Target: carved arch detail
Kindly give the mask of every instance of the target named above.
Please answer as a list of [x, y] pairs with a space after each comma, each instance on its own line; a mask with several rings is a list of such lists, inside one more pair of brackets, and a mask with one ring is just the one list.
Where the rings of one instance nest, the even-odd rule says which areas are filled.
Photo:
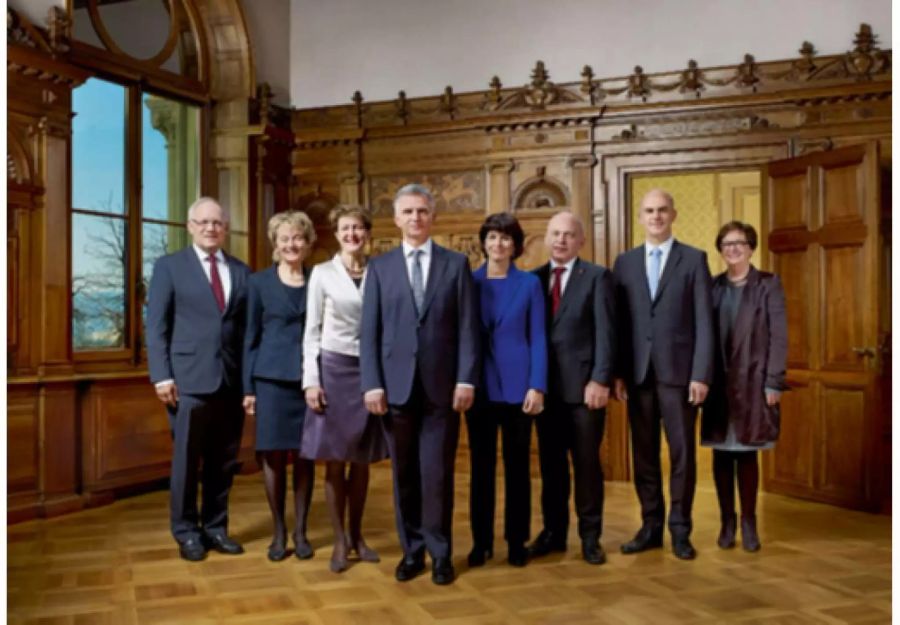
[[525, 210], [558, 208], [570, 205], [570, 195], [568, 190], [562, 182], [545, 174], [543, 168], [539, 168], [537, 175], [523, 182], [513, 193], [512, 205], [516, 211]]

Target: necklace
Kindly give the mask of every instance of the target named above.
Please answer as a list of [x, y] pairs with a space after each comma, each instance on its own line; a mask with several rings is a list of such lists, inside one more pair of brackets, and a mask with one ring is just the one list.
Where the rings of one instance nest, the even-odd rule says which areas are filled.
[[364, 274], [365, 270], [365, 262], [358, 268], [353, 268], [349, 266], [342, 260], [342, 263], [348, 273], [352, 277], [360, 277]]

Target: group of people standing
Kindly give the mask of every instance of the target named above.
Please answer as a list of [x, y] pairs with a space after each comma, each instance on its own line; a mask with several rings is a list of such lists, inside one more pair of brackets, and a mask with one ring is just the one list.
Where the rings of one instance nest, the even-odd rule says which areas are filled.
[[[620, 546], [625, 554], [662, 546], [666, 515], [660, 468], [661, 428], [666, 431], [671, 463], [669, 526], [675, 556], [691, 560], [691, 509], [696, 480], [695, 424], [698, 406], [704, 406], [701, 442], [714, 448], [714, 474], [721, 512], [720, 548], [736, 545], [735, 476], [740, 492], [742, 545], [751, 552], [760, 548], [755, 521], [759, 450], [771, 447], [778, 435], [780, 392], [785, 388], [786, 328], [783, 293], [778, 278], [749, 264], [758, 239], [753, 227], [736, 221], [723, 226], [715, 242], [729, 269], [712, 281], [705, 253], [674, 240], [671, 227], [677, 215], [671, 195], [659, 189], [645, 194], [639, 211], [647, 243], [619, 256], [612, 271], [577, 257], [586, 237], [578, 216], [563, 210], [549, 220], [545, 241], [551, 260], [533, 272], [520, 271], [513, 262], [523, 253], [525, 236], [519, 222], [508, 212], [489, 215], [478, 232], [486, 263], [471, 273], [466, 257], [431, 240], [436, 205], [429, 189], [412, 183], [401, 188], [394, 198], [394, 219], [403, 239], [400, 246], [371, 260], [364, 255], [373, 224], [362, 207], [336, 206], [329, 218], [341, 250], [308, 273], [303, 263], [317, 237], [308, 216], [295, 210], [274, 215], [268, 227], [275, 265], [251, 276], [246, 265], [222, 252], [228, 228], [228, 213], [211, 198], [200, 198], [188, 211], [192, 246], [159, 259], [153, 271], [148, 304], [147, 341], [151, 380], [169, 412], [174, 442], [171, 483], [171, 528], [185, 560], [202, 560], [209, 549], [234, 554], [244, 550], [227, 532], [227, 502], [245, 414], [256, 416], [257, 450], [273, 521], [270, 561], [289, 557], [285, 513], [288, 465], [292, 469], [295, 513], [294, 554], [301, 559], [313, 556], [306, 529], [316, 459], [325, 463], [325, 495], [335, 538], [329, 568], [343, 572], [352, 558], [375, 563], [380, 557], [363, 538], [362, 523], [371, 463], [391, 457], [397, 527], [403, 556], [394, 573], [400, 582], [424, 572], [426, 552], [431, 558], [433, 583], [446, 585], [454, 580], [451, 532], [459, 414], [466, 413], [471, 462], [470, 513], [473, 541], [467, 564], [478, 567], [493, 556], [497, 439], [500, 432], [505, 481], [504, 535], [509, 565], [525, 566], [530, 559], [568, 548], [571, 456], [577, 525], [584, 561], [600, 565], [607, 559], [601, 544], [604, 496], [600, 450], [609, 398], [627, 401], [642, 526], [633, 539]], [[533, 424], [538, 430], [543, 528], [529, 545], [531, 512], [530, 445]], [[202, 509], [197, 508], [197, 482], [202, 482]]]

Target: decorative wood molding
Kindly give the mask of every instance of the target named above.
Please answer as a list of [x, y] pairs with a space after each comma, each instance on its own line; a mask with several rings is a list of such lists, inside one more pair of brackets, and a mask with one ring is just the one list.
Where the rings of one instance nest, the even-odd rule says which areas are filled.
[[[881, 50], [869, 24], [861, 24], [853, 40], [854, 48], [841, 55], [818, 56], [812, 43], [804, 41], [798, 51], [799, 58], [769, 62], [757, 62], [752, 54], [746, 54], [737, 65], [702, 68], [693, 60], [688, 61], [684, 69], [647, 75], [638, 64], [629, 76], [597, 79], [589, 65], [583, 67], [580, 82], [558, 83], [551, 82], [548, 69], [542, 61], [537, 61], [529, 83], [520, 88], [504, 88], [498, 76], [492, 78], [486, 91], [457, 93], [449, 85], [441, 96], [408, 99], [402, 90], [395, 101], [363, 104], [362, 95], [357, 90], [352, 104], [293, 111], [294, 130], [301, 135], [313, 130], [335, 130], [349, 126], [371, 129], [398, 125], [409, 130], [448, 121], [470, 121], [493, 131], [519, 129], [521, 124], [570, 123], [581, 115], [585, 124], [616, 111], [638, 110], [649, 105], [658, 107], [717, 101], [723, 98], [751, 95], [767, 95], [774, 101], [784, 101], [804, 91], [849, 84], [868, 84], [890, 80], [891, 51]], [[525, 113], [535, 114], [534, 119], [522, 121]], [[503, 121], [514, 115], [516, 122]]]

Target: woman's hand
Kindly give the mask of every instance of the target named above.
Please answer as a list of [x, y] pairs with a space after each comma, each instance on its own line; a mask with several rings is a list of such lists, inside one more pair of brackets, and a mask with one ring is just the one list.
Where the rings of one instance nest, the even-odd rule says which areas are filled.
[[324, 391], [320, 386], [309, 386], [305, 392], [305, 397], [307, 405], [315, 412], [320, 414], [323, 413], [327, 403]]
[[254, 415], [256, 410], [256, 397], [253, 395], [245, 395], [242, 403], [245, 414], [250, 415]]
[[772, 407], [778, 404], [780, 401], [781, 392], [775, 390], [771, 390], [767, 389], [765, 392], [766, 402], [769, 407]]
[[544, 394], [540, 391], [536, 389], [529, 389], [526, 394], [522, 407], [522, 411], [526, 414], [531, 415], [536, 415], [540, 413], [544, 410]]

